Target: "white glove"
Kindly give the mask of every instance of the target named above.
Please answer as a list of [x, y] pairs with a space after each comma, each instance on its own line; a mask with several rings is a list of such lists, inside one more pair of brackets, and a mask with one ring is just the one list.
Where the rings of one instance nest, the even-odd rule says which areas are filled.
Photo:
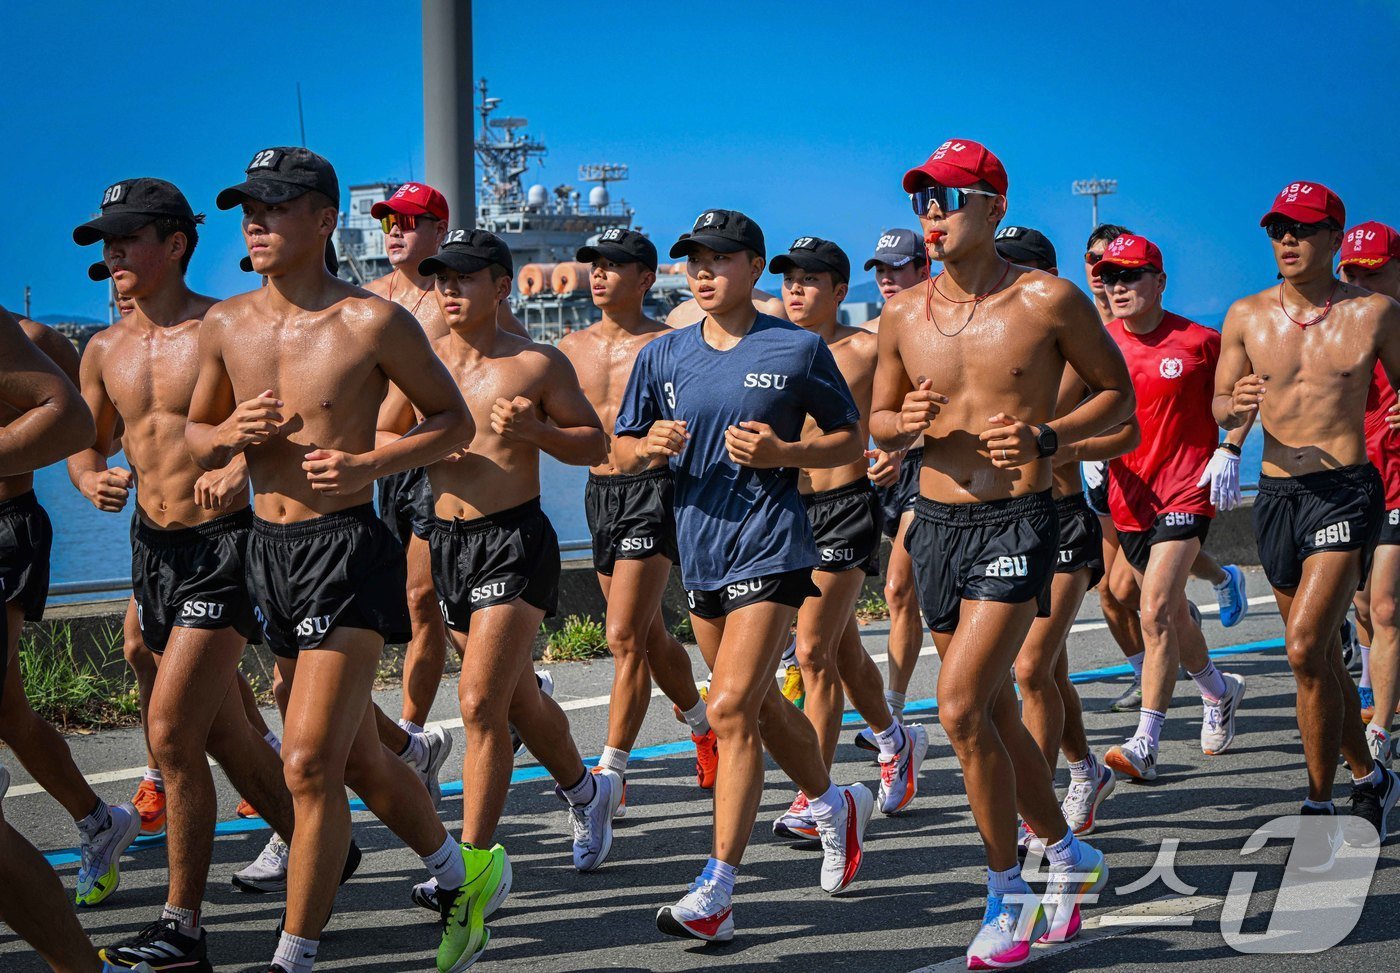
[[1081, 472], [1084, 483], [1087, 489], [1092, 490], [1098, 489], [1103, 484], [1107, 468], [1107, 462], [1103, 461], [1081, 462]]
[[1239, 476], [1240, 457], [1228, 449], [1221, 447], [1215, 451], [1197, 483], [1198, 487], [1210, 486], [1210, 501], [1221, 513], [1231, 510], [1240, 505], [1241, 495]]

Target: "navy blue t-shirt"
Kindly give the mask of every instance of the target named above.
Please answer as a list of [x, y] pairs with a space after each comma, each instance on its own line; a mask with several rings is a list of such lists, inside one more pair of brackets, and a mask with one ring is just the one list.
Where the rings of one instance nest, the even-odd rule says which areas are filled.
[[703, 339], [703, 325], [691, 325], [648, 343], [638, 355], [615, 426], [616, 435], [644, 436], [656, 420], [685, 420], [690, 438], [679, 456], [670, 461], [675, 474], [675, 507], [683, 583], [687, 589], [711, 591], [735, 581], [815, 567], [817, 555], [809, 520], [798, 493], [796, 468], [754, 469], [739, 466], [728, 457], [724, 439], [726, 428], [744, 421], [765, 422], [781, 440], [797, 442], [808, 414], [827, 432], [859, 422], [859, 411], [827, 345], [819, 336], [761, 312], [751, 329], [730, 351], [717, 351]]

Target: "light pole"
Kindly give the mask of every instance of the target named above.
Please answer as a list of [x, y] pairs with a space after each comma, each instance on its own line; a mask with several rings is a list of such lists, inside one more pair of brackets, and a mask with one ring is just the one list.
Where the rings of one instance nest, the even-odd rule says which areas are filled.
[[1072, 183], [1073, 194], [1077, 196], [1092, 196], [1092, 226], [1096, 228], [1099, 224], [1098, 209], [1098, 196], [1116, 193], [1117, 179], [1101, 179], [1095, 178], [1088, 180], [1077, 180]]
[[454, 227], [470, 228], [475, 225], [475, 197], [473, 115], [471, 0], [422, 0], [424, 118], [427, 180], [447, 197]]

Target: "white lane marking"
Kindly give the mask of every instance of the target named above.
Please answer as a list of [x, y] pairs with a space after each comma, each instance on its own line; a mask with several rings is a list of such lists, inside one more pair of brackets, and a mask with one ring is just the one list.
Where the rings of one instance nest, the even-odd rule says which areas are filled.
[[[103, 784], [139, 778], [144, 774], [146, 768], [142, 766], [85, 775], [86, 780], [93, 785]], [[610, 701], [610, 695], [599, 695], [559, 703], [564, 711], [584, 710], [607, 705]], [[11, 787], [6, 796], [15, 798], [44, 793], [42, 787], [35, 782]], [[1088, 632], [1105, 629], [1108, 625], [1100, 620], [1075, 623], [1070, 633]], [[463, 724], [459, 718], [430, 722], [425, 728], [461, 729]], [[1248, 599], [1249, 605], [1273, 603], [1274, 599], [1270, 595]], [[1198, 606], [1203, 614], [1217, 613], [1219, 609], [1218, 603]], [[933, 645], [927, 645], [920, 651], [920, 658], [936, 654]], [[870, 655], [873, 662], [882, 663], [889, 659], [886, 653]], [[661, 697], [664, 693], [658, 688], [653, 688], [651, 698]], [[209, 765], [214, 766], [215, 762], [210, 758]]]
[[[1116, 936], [1136, 927], [1188, 926], [1194, 921], [1191, 915], [1222, 903], [1223, 899], [1205, 896], [1169, 897], [1126, 907], [1112, 912], [1087, 918], [1079, 935], [1069, 943], [1034, 947], [1027, 964]], [[967, 970], [965, 956], [958, 956], [939, 963], [919, 968], [911, 973], [948, 973]]]

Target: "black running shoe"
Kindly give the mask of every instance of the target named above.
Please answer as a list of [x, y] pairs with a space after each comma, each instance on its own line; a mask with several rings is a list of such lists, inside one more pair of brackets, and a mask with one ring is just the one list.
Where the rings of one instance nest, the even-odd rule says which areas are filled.
[[1352, 796], [1352, 821], [1348, 823], [1345, 835], [1346, 843], [1354, 847], [1368, 847], [1384, 841], [1388, 832], [1388, 817], [1400, 796], [1400, 778], [1393, 772], [1377, 765], [1380, 769], [1382, 777], [1380, 783], [1353, 783]]
[[113, 967], [120, 969], [133, 969], [143, 962], [153, 971], [178, 971], [182, 973], [212, 973], [212, 967], [207, 959], [205, 937], [202, 928], [198, 937], [191, 937], [179, 932], [175, 919], [159, 918], [143, 929], [133, 938], [100, 951], [100, 958]]
[[1332, 866], [1341, 844], [1340, 828], [1335, 809], [1312, 808], [1304, 804], [1299, 811], [1300, 818], [1298, 834], [1287, 864], [1300, 870], [1311, 873], [1327, 872]]

